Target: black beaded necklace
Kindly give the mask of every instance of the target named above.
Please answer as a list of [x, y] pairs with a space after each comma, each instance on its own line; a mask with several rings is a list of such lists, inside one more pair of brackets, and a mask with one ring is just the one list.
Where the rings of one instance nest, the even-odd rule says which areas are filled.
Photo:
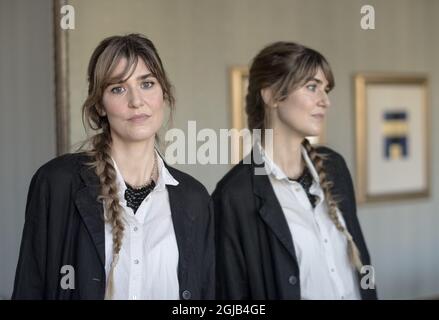
[[313, 208], [315, 208], [317, 197], [309, 192], [310, 188], [313, 182], [313, 178], [307, 166], [306, 165], [302, 173], [299, 177], [295, 179], [291, 178], [287, 178], [291, 181], [295, 181], [299, 183], [303, 188], [304, 189], [309, 200]]
[[131, 186], [127, 183], [125, 182], [127, 189], [126, 189], [124, 197], [127, 202], [127, 206], [133, 209], [133, 211], [135, 214], [140, 205], [143, 201], [148, 195], [155, 187], [156, 185], [153, 179], [150, 183], [140, 188], [135, 188]]
[[151, 191], [155, 188], [156, 184], [153, 178], [156, 172], [157, 164], [156, 155], [154, 154], [153, 162], [154, 160], [153, 166], [150, 177], [147, 183], [143, 185], [135, 187], [130, 185], [126, 182], [125, 183], [127, 187], [125, 191], [124, 197], [127, 202], [127, 206], [131, 208], [135, 214], [143, 200], [148, 196]]

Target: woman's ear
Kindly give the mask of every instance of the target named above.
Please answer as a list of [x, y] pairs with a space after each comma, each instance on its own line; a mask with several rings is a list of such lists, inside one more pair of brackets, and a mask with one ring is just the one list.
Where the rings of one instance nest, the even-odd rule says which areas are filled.
[[105, 109], [103, 108], [104, 107], [98, 104], [96, 104], [95, 107], [96, 110], [99, 115], [99, 116], [104, 117], [107, 115]]
[[277, 103], [274, 101], [273, 96], [273, 92], [271, 88], [268, 87], [266, 88], [261, 89], [261, 96], [263, 100], [265, 105], [270, 108], [274, 108], [277, 107]]

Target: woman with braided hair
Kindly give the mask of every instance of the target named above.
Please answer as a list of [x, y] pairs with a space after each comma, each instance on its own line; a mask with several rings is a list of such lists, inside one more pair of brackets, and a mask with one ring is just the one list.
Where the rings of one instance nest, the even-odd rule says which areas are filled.
[[88, 67], [88, 96], [83, 106], [83, 119], [96, 133], [89, 140], [90, 148], [85, 152], [63, 155], [42, 166], [33, 177], [30, 187], [26, 210], [26, 217], [14, 288], [13, 299], [212, 299], [214, 295], [214, 248], [212, 212], [208, 193], [200, 183], [190, 176], [168, 166], [155, 148], [157, 133], [163, 124], [165, 104], [173, 110], [174, 100], [170, 84], [159, 56], [152, 42], [142, 35], [131, 34], [124, 36], [115, 36], [104, 39], [93, 52]]
[[319, 135], [325, 115], [330, 104], [328, 94], [334, 86], [334, 78], [328, 62], [320, 53], [296, 43], [286, 42], [277, 42], [266, 47], [255, 57], [250, 68], [246, 110], [249, 129], [262, 131], [262, 137], [269, 137], [265, 131], [271, 129], [272, 139], [262, 139], [254, 144], [252, 153], [232, 170], [219, 182], [213, 195], [216, 225], [217, 298], [225, 299], [377, 299], [374, 286], [360, 286], [361, 267], [371, 263], [356, 213], [356, 206], [351, 176], [341, 155], [328, 148], [314, 148], [306, 137]]

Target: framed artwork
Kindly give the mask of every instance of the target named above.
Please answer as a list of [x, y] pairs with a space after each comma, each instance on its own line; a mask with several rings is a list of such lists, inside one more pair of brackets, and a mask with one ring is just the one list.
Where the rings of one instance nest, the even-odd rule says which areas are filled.
[[[230, 69], [231, 111], [231, 120], [233, 129], [241, 130], [247, 128], [246, 121], [247, 123], [247, 118], [245, 110], [245, 102], [248, 86], [249, 68], [246, 66], [235, 66]], [[242, 157], [246, 155], [246, 151], [251, 151], [251, 146], [244, 146], [244, 143], [241, 137], [236, 137], [232, 136], [232, 154], [239, 154], [239, 157], [232, 157], [232, 164], [238, 163]], [[324, 132], [325, 125], [319, 137], [307, 137], [313, 145], [320, 145], [324, 144], [325, 137]]]
[[357, 195], [359, 203], [381, 201], [398, 200], [411, 198], [428, 197], [430, 190], [430, 178], [429, 163], [430, 159], [429, 110], [427, 99], [428, 83], [426, 77], [421, 75], [393, 74], [375, 74], [357, 74], [355, 78], [356, 112]]

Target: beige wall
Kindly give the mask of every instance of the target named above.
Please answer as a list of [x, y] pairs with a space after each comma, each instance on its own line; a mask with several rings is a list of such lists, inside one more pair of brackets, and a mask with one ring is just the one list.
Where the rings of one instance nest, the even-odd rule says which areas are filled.
[[[439, 149], [434, 143], [439, 134], [437, 128], [439, 124], [438, 112], [439, 94], [434, 90], [439, 85], [439, 41], [437, 35], [439, 16], [439, 1], [429, 0], [414, 1], [410, 0], [365, 1], [345, 0], [324, 1], [316, 0], [131, 0], [127, 1], [101, 0], [88, 1], [76, 0], [71, 2], [76, 10], [76, 29], [69, 32], [70, 55], [71, 115], [75, 124], [72, 128], [72, 140], [77, 141], [84, 137], [79, 111], [86, 94], [85, 72], [88, 59], [94, 47], [104, 36], [134, 32], [144, 33], [152, 39], [158, 48], [170, 77], [176, 88], [177, 106], [175, 127], [186, 128], [188, 120], [197, 120], [197, 128], [230, 128], [228, 68], [233, 65], [245, 65], [265, 44], [278, 40], [290, 40], [297, 41], [321, 51], [329, 60], [335, 73], [337, 85], [331, 96], [332, 104], [328, 119], [327, 140], [329, 145], [343, 154], [352, 172], [355, 172], [354, 106], [352, 76], [357, 71], [395, 71], [427, 73], [431, 82], [432, 126], [432, 196], [428, 199], [366, 205], [359, 207], [359, 215], [376, 269], [380, 298], [405, 298], [424, 297], [439, 293], [439, 252], [436, 248], [439, 238], [438, 194], [439, 168], [437, 164]], [[197, 177], [210, 191], [227, 170], [228, 166], [204, 166], [186, 165], [179, 168]], [[360, 7], [365, 4], [374, 5], [376, 13], [376, 30], [363, 31], [360, 27]]]
[[39, 166], [55, 156], [54, 75], [52, 19], [51, 0], [32, 1], [26, 0], [0, 0], [0, 147], [1, 151], [0, 160], [0, 299], [9, 299], [12, 293], [13, 285], [25, 215], [26, 197], [31, 178]]

